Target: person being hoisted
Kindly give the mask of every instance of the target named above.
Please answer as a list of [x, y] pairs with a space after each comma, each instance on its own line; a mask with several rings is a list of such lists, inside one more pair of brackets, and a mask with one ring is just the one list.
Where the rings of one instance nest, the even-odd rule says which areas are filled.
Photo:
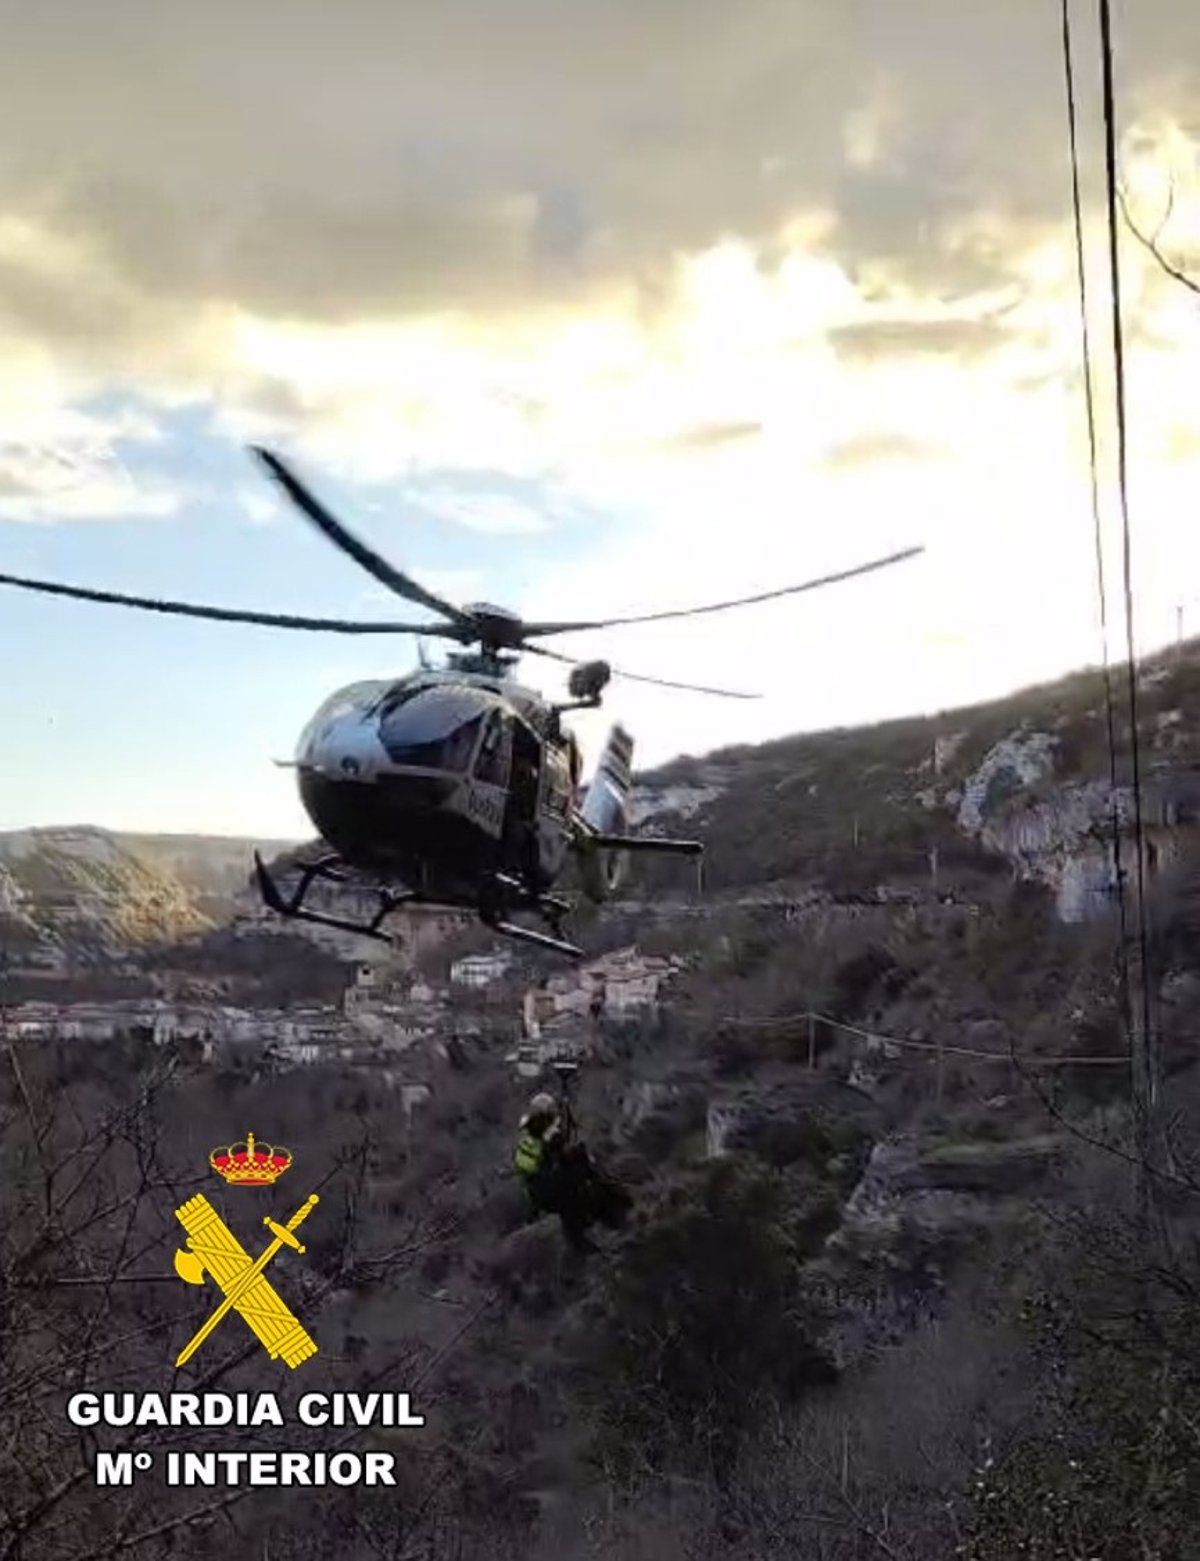
[[534, 1096], [520, 1122], [514, 1160], [515, 1169], [524, 1186], [532, 1214], [558, 1214], [566, 1241], [578, 1254], [599, 1251], [588, 1235], [588, 1227], [598, 1218], [610, 1226], [620, 1225], [629, 1206], [628, 1194], [597, 1172], [584, 1145], [574, 1138], [568, 1113], [561, 1111], [553, 1096], [542, 1091]]

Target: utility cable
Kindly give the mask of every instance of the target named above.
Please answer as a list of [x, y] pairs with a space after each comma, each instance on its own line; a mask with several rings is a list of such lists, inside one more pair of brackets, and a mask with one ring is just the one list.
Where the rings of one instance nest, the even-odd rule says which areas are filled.
[[1120, 935], [1119, 958], [1119, 1004], [1133, 1060], [1131, 997], [1127, 946], [1128, 924], [1119, 806], [1115, 695], [1109, 654], [1107, 598], [1100, 505], [1093, 360], [1088, 308], [1088, 298], [1078, 146], [1078, 127], [1069, 0], [1061, 0], [1062, 42], [1067, 106], [1073, 216], [1081, 333], [1096, 576], [1102, 649], [1102, 668], [1109, 767], [1111, 836], [1114, 879], [1118, 902]]
[[1149, 941], [1147, 923], [1145, 841], [1141, 771], [1137, 675], [1134, 642], [1134, 608], [1128, 492], [1127, 410], [1120, 281], [1116, 125], [1111, 14], [1110, 0], [1099, 0], [1105, 151], [1106, 194], [1116, 407], [1118, 481], [1121, 521], [1128, 705], [1129, 712], [1137, 892], [1137, 909], [1141, 1023], [1142, 1115], [1155, 1105], [1158, 1091], [1151, 1020]]

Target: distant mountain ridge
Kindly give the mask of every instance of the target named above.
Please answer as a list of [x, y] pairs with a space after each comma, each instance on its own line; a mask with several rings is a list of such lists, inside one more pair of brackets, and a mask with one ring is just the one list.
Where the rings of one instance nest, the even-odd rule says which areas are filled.
[[217, 920], [223, 920], [232, 914], [236, 898], [245, 889], [251, 873], [253, 852], [258, 849], [268, 862], [282, 853], [295, 849], [296, 842], [286, 840], [179, 834], [148, 834], [121, 832], [115, 836], [132, 854], [149, 865], [172, 875], [189, 891], [201, 911]]
[[[9, 966], [53, 970], [80, 963], [107, 962], [151, 945], [175, 942], [207, 931], [233, 916], [237, 894], [247, 883], [256, 842], [222, 837], [141, 835], [114, 832], [88, 825], [43, 827], [0, 833], [0, 952]], [[260, 843], [271, 855], [282, 848], [281, 842]]]

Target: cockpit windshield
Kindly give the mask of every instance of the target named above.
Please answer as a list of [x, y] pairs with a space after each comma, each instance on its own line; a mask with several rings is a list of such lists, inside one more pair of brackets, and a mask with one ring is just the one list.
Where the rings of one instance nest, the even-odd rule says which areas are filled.
[[356, 710], [365, 712], [388, 685], [379, 680], [370, 680], [355, 683], [342, 689], [330, 697], [320, 709], [317, 718], [323, 722]]
[[455, 688], [428, 689], [380, 716], [379, 738], [393, 762], [399, 765], [457, 773], [466, 771], [473, 755], [480, 729], [491, 702], [474, 691]]
[[306, 725], [297, 742], [297, 757], [302, 758], [313, 741], [333, 722], [355, 712], [364, 714], [372, 704], [391, 685], [379, 680], [358, 682], [343, 688], [327, 698]]

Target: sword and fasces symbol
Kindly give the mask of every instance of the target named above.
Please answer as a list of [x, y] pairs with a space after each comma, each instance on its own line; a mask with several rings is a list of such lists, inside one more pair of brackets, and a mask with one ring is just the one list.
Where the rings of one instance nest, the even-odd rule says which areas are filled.
[[235, 1309], [274, 1358], [281, 1357], [291, 1369], [317, 1352], [317, 1346], [262, 1273], [284, 1244], [303, 1254], [306, 1249], [292, 1234], [319, 1200], [313, 1193], [284, 1227], [265, 1216], [263, 1222], [276, 1237], [254, 1262], [206, 1198], [199, 1193], [174, 1211], [187, 1232], [190, 1251], [176, 1250], [174, 1264], [177, 1274], [188, 1283], [202, 1284], [207, 1269], [226, 1297], [180, 1354], [175, 1367], [182, 1366], [231, 1309]]

